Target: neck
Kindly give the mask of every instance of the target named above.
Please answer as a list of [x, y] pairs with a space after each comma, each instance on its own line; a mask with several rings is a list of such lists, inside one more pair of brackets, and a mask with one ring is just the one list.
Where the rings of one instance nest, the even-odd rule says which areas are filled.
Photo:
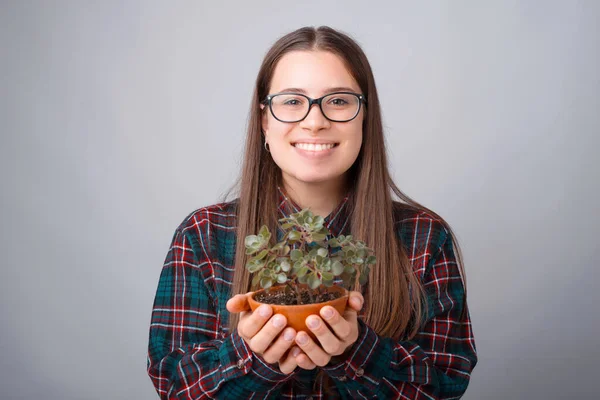
[[283, 176], [283, 186], [288, 196], [303, 209], [309, 208], [314, 215], [319, 215], [326, 218], [342, 200], [346, 193], [346, 184], [345, 179], [340, 179], [334, 182], [330, 181], [310, 183], [302, 182], [295, 179]]

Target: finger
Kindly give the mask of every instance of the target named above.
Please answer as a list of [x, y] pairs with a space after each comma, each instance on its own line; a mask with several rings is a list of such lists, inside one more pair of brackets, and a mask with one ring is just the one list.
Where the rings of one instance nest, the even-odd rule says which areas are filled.
[[287, 350], [294, 344], [294, 340], [296, 335], [296, 331], [292, 328], [286, 328], [278, 337], [276, 341], [270, 345], [270, 347], [264, 352], [262, 356], [265, 361], [270, 364], [273, 364], [279, 361], [284, 355]]
[[[335, 336], [343, 342], [348, 341], [352, 335], [352, 328], [356, 323], [356, 311], [352, 310], [346, 310], [343, 317], [333, 307], [327, 306], [320, 309], [320, 314], [335, 334]], [[324, 347], [328, 353], [333, 354], [328, 349]], [[317, 335], [318, 339], [319, 335]]]
[[364, 298], [360, 292], [355, 291], [351, 291], [349, 294], [349, 299], [348, 301], [351, 308], [358, 312], [359, 311], [361, 310], [364, 303]]
[[260, 331], [272, 314], [272, 307], [268, 305], [264, 304], [257, 309], [253, 312], [243, 313], [245, 314], [240, 317], [240, 321], [238, 325], [238, 333], [244, 338], [249, 339], [256, 335]]
[[244, 311], [250, 310], [250, 308], [247, 299], [247, 295], [243, 294], [238, 294], [228, 300], [226, 306], [227, 310], [232, 313], [238, 313]]
[[[313, 341], [306, 332], [301, 331], [296, 334], [296, 342], [298, 345], [315, 365], [322, 367], [328, 364], [331, 358], [331, 356], [324, 351], [318, 344]], [[297, 359], [299, 365], [301, 365], [301, 360]]]
[[[330, 355], [338, 355], [342, 354], [345, 347], [338, 337], [335, 336], [327, 325], [322, 319], [315, 315], [311, 315], [306, 319], [306, 323], [309, 328], [315, 335], [324, 351]], [[338, 315], [339, 319], [343, 321], [343, 319]], [[333, 308], [331, 307], [323, 307], [326, 308]]]
[[296, 356], [302, 351], [295, 345], [288, 353], [284, 359], [279, 361], [279, 367], [282, 373], [289, 374], [295, 370], [298, 365], [296, 360]]
[[252, 351], [258, 354], [263, 354], [268, 347], [272, 344], [275, 339], [285, 327], [287, 323], [286, 317], [280, 314], [276, 314], [266, 323], [264, 325], [256, 335], [252, 336], [249, 344]]
[[316, 364], [312, 362], [312, 361], [305, 353], [301, 352], [300, 352], [298, 356], [296, 356], [296, 361], [298, 366], [303, 369], [307, 370], [311, 370], [316, 368]]

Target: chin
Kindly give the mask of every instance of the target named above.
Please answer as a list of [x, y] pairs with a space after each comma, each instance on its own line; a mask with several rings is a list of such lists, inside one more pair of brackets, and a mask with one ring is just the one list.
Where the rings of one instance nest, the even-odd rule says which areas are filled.
[[304, 172], [299, 172], [291, 174], [296, 180], [308, 184], [313, 183], [313, 184], [326, 182], [329, 181], [333, 181], [339, 179], [340, 175], [334, 174], [311, 173], [306, 173], [306, 171], [302, 171]]

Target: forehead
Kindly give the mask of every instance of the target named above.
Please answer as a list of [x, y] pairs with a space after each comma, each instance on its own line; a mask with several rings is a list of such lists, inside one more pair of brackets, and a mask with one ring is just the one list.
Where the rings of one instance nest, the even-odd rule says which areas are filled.
[[270, 89], [270, 93], [280, 92], [287, 88], [296, 88], [303, 89], [308, 95], [315, 96], [319, 96], [328, 91], [328, 88], [341, 87], [347, 87], [359, 93], [360, 89], [356, 81], [347, 69], [340, 57], [332, 53], [323, 51], [294, 51], [288, 53], [282, 57], [276, 66], [271, 82]]

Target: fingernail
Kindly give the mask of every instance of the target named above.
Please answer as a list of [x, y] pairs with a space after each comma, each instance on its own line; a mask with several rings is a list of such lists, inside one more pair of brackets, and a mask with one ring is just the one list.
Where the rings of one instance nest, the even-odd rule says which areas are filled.
[[275, 327], [280, 328], [284, 326], [285, 325], [285, 321], [283, 317], [281, 315], [277, 315], [272, 318], [272, 323]]
[[334, 313], [332, 308], [326, 307], [328, 308], [323, 309], [322, 314], [325, 317], [323, 318], [329, 319], [333, 317]]
[[265, 305], [263, 305], [259, 307], [258, 311], [260, 316], [265, 317], [265, 318], [269, 316], [270, 312], [270, 307]]
[[299, 348], [295, 347], [292, 351], [293, 352], [291, 352], [294, 357], [298, 356], [299, 355], [301, 350]]
[[320, 324], [320, 321], [316, 318], [310, 318], [307, 323], [308, 327], [312, 329], [318, 328]]
[[305, 334], [301, 334], [296, 337], [296, 341], [301, 345], [303, 345], [307, 343], [308, 341], [308, 336]]
[[286, 330], [284, 333], [284, 339], [288, 341], [292, 341], [293, 340], [295, 335], [293, 331], [291, 330]]

